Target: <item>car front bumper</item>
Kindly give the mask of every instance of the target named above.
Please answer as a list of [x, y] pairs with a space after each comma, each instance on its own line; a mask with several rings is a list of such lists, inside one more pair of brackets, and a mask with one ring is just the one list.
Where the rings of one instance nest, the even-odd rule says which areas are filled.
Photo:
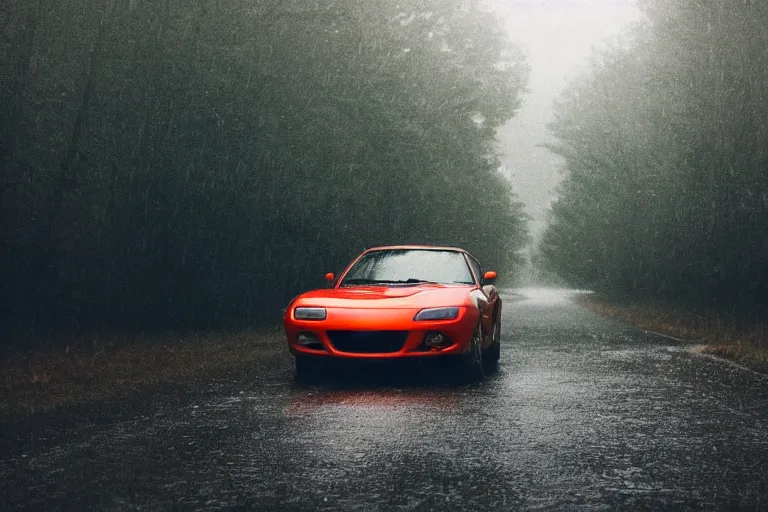
[[[448, 320], [424, 321], [413, 321], [419, 309], [368, 309], [328, 308], [326, 320], [298, 320], [290, 316], [290, 309], [284, 319], [284, 326], [291, 353], [309, 356], [349, 359], [386, 359], [435, 357], [462, 354], [468, 351], [473, 333], [478, 323], [478, 312], [472, 308], [460, 307], [457, 318]], [[446, 339], [440, 346], [432, 347], [425, 345], [425, 339], [428, 333], [439, 333]]]

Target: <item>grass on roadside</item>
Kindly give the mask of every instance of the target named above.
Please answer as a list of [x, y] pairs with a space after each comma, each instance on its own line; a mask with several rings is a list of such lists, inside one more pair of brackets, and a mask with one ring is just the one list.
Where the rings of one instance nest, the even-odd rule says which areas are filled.
[[266, 330], [229, 333], [180, 333], [143, 337], [139, 340], [127, 335], [115, 335], [95, 349], [64, 349], [12, 354], [0, 361], [0, 373], [2, 377], [0, 392], [0, 421], [27, 416], [39, 412], [47, 412], [63, 406], [78, 405], [119, 398], [136, 391], [164, 384], [178, 384], [195, 379], [243, 369], [258, 360], [260, 353], [267, 345], [277, 346], [283, 339], [282, 330]]
[[656, 304], [639, 302], [617, 302], [590, 293], [583, 298], [584, 305], [591, 310], [602, 315], [620, 320], [640, 329], [658, 332], [698, 344], [694, 350], [699, 353], [709, 354], [735, 361], [759, 372], [768, 373], [768, 331], [765, 324], [765, 318], [754, 318], [746, 320], [733, 315], [725, 315], [714, 310], [696, 311], [683, 306]]

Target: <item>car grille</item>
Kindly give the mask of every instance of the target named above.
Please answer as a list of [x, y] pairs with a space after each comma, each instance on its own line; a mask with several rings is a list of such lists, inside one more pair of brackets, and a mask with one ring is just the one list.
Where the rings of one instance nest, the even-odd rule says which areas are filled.
[[390, 353], [397, 352], [402, 349], [408, 334], [408, 331], [328, 331], [327, 334], [333, 346], [340, 352], [357, 353]]

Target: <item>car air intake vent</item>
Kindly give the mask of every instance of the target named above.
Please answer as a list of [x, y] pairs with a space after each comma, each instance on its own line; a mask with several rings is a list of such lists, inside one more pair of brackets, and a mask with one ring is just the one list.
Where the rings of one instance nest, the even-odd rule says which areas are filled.
[[408, 331], [328, 331], [327, 334], [334, 347], [340, 352], [355, 353], [393, 353], [401, 350], [408, 335]]

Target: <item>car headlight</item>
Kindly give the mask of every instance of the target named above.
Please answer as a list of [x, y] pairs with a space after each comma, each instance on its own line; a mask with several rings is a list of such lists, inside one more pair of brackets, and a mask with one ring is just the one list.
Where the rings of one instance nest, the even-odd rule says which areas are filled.
[[298, 320], [322, 320], [326, 319], [327, 312], [325, 308], [317, 307], [296, 307], [294, 310], [294, 318]]
[[423, 309], [416, 314], [414, 318], [415, 321], [446, 320], [457, 318], [459, 311], [459, 307], [445, 307], [443, 308], [437, 308]]

